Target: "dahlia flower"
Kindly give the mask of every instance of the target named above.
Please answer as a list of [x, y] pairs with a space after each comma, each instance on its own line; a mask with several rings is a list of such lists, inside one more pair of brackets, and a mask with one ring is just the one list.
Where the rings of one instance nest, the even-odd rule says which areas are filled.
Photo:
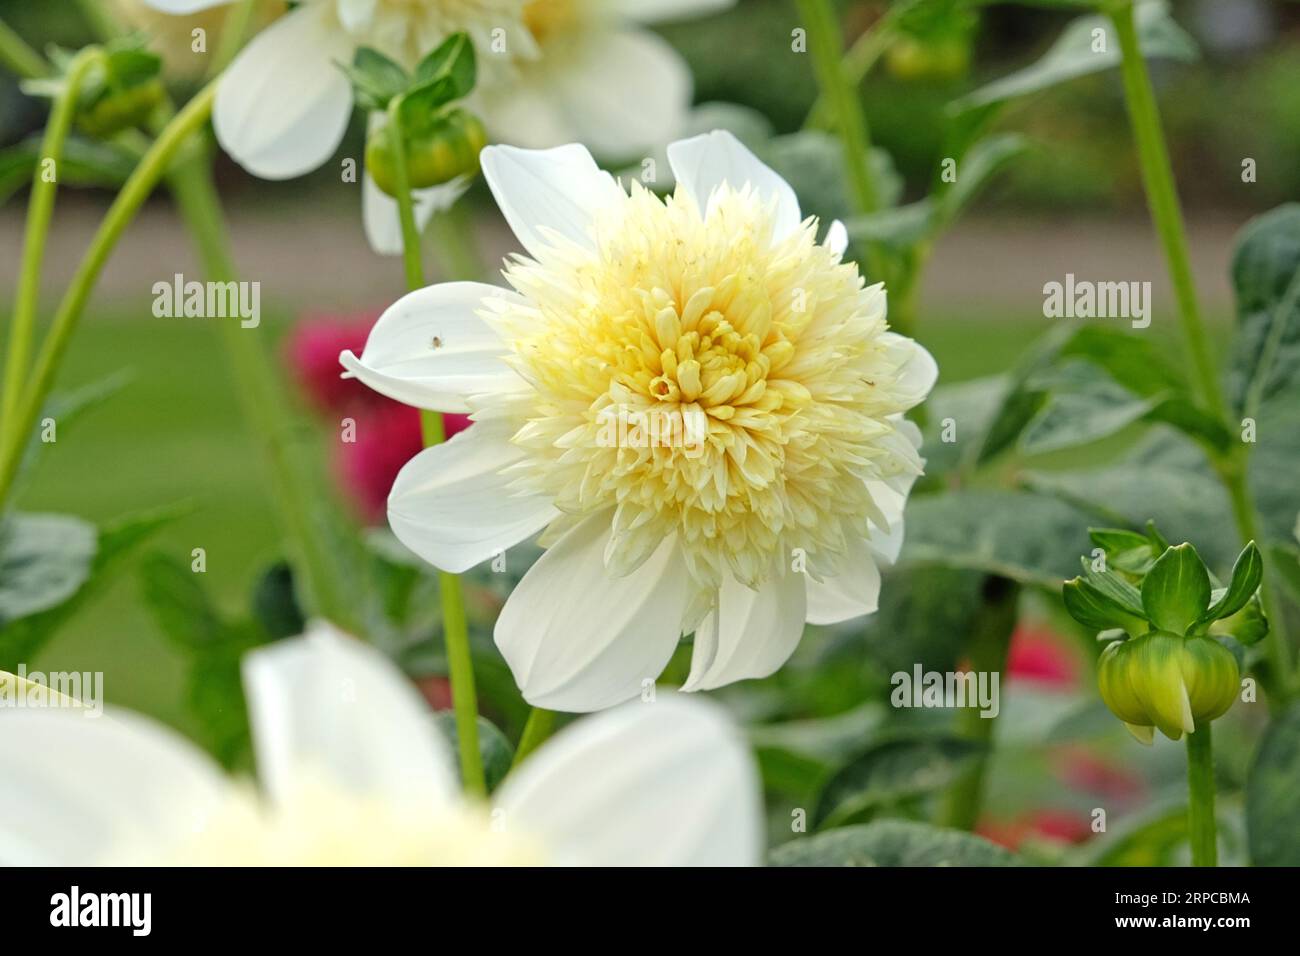
[[251, 652], [244, 666], [261, 788], [227, 778], [207, 756], [166, 728], [128, 713], [112, 713], [94, 721], [69, 708], [15, 710], [0, 721], [0, 864], [13, 865], [162, 864], [209, 865], [502, 865], [535, 864], [743, 865], [759, 862], [761, 821], [756, 773], [742, 738], [719, 710], [696, 701], [667, 696], [600, 715], [566, 729], [530, 757], [492, 796], [492, 808], [459, 798], [448, 752], [415, 688], [377, 652], [322, 625], [309, 634]]
[[541, 151], [489, 146], [481, 158], [487, 182], [525, 252], [505, 266], [508, 289], [466, 281], [436, 285], [410, 293], [381, 315], [360, 357], [349, 351], [339, 357], [350, 374], [398, 401], [446, 412], [471, 412], [475, 425], [448, 443], [423, 451], [401, 471], [389, 497], [389, 521], [398, 538], [442, 570], [460, 572], [539, 532], [546, 551], [511, 594], [495, 627], [495, 639], [527, 701], [537, 706], [581, 713], [633, 698], [662, 672], [683, 634], [695, 633], [688, 691], [769, 675], [792, 654], [806, 623], [834, 623], [876, 610], [882, 563], [896, 559], [902, 541], [904, 501], [921, 469], [918, 430], [901, 416], [924, 399], [938, 374], [932, 358], [914, 342], [887, 330], [885, 292], [842, 258], [846, 231], [837, 222], [821, 243], [789, 186], [728, 133], [716, 132], [671, 144], [668, 153], [678, 186], [665, 200], [633, 183], [629, 194], [577, 144]]

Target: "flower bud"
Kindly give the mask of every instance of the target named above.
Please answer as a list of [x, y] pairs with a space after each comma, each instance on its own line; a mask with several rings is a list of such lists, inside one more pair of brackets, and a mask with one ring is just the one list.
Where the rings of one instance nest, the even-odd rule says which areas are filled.
[[[446, 114], [427, 129], [408, 137], [406, 153], [409, 184], [412, 189], [426, 188], [442, 184], [463, 175], [473, 175], [479, 170], [479, 155], [486, 142], [486, 133], [479, 119], [471, 113], [457, 109]], [[388, 195], [396, 196], [397, 190], [391, 134], [386, 126], [379, 126], [370, 134], [366, 149], [366, 167], [377, 186]]]
[[81, 109], [77, 116], [77, 122], [80, 128], [89, 135], [98, 138], [106, 138], [120, 131], [144, 124], [163, 101], [166, 93], [162, 82], [155, 77], [142, 83], [122, 89], [107, 91], [91, 104]]
[[1210, 637], [1198, 636], [1183, 637], [1168, 631], [1152, 631], [1135, 639], [1112, 642], [1103, 652], [1098, 667], [1098, 686], [1105, 704], [1141, 740], [1149, 744], [1155, 727], [1172, 740], [1194, 731], [1196, 724], [1213, 720], [1227, 711], [1235, 698], [1239, 684], [1239, 672], [1233, 653]]

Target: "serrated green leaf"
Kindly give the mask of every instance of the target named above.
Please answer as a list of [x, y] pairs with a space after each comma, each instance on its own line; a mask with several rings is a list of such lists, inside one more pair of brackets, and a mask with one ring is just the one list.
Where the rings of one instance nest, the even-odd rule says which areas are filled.
[[1158, 558], [1142, 582], [1141, 597], [1146, 616], [1158, 629], [1181, 635], [1203, 615], [1209, 603], [1211, 588], [1207, 568], [1191, 543], [1183, 543], [1167, 550]]
[[962, 831], [936, 827], [920, 822], [897, 820], [879, 820], [865, 825], [843, 828], [794, 839], [772, 851], [768, 864], [776, 866], [1019, 866], [1019, 857], [981, 837]]

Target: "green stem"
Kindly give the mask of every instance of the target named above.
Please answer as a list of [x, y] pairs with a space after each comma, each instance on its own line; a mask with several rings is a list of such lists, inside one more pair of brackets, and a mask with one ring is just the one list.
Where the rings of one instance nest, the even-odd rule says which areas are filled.
[[449, 281], [478, 281], [483, 273], [483, 268], [473, 245], [472, 229], [463, 203], [458, 202], [434, 218], [430, 226], [432, 237], [445, 279]]
[[[1010, 639], [1018, 617], [1019, 586], [1007, 578], [991, 577], [986, 581], [984, 601], [975, 618], [968, 647], [971, 671], [976, 674], [999, 674], [998, 696], [1000, 701]], [[946, 826], [969, 830], [978, 822], [982, 805], [988, 761], [988, 751], [992, 746], [997, 718], [982, 716], [979, 706], [968, 706], [959, 713], [958, 723], [963, 736], [987, 748], [954, 783], [947, 795], [942, 815]]]
[[[809, 48], [818, 84], [832, 111], [843, 147], [845, 163], [857, 212], [865, 214], [876, 211], [880, 203], [871, 166], [871, 141], [855, 85], [846, 72], [842, 60], [842, 38], [838, 23], [828, 0], [796, 0], [806, 29]], [[873, 243], [867, 246], [867, 268], [873, 281], [884, 278], [880, 254]]]
[[[245, 417], [264, 451], [279, 514], [298, 553], [309, 603], [322, 615], [356, 634], [360, 627], [355, 610], [345, 598], [347, 590], [308, 506], [313, 496], [302, 492], [310, 472], [294, 448], [282, 410], [286, 404], [274, 372], [254, 335], [235, 322], [223, 321], [218, 324]], [[219, 199], [211, 176], [209, 151], [204, 149], [174, 166], [167, 180], [185, 223], [193, 238], [209, 281], [236, 282], [236, 271]]]
[[1215, 789], [1212, 748], [1211, 725], [1207, 720], [1187, 737], [1189, 809], [1188, 822], [1193, 867], [1217, 867], [1217, 851], [1215, 805]]
[[[1177, 303], [1183, 336], [1191, 357], [1197, 395], [1203, 405], [1230, 426], [1231, 418], [1205, 325], [1200, 313], [1184, 224], [1154, 92], [1140, 46], [1131, 1], [1113, 2], [1107, 10], [1114, 24], [1121, 52], [1121, 69], [1129, 115], [1150, 212], [1163, 249]], [[1214, 466], [1231, 500], [1238, 530], [1243, 541], [1259, 540], [1257, 512], [1250, 493], [1247, 475], [1248, 445], [1241, 443]], [[1265, 586], [1261, 594], [1270, 623], [1269, 666], [1266, 686], [1272, 706], [1281, 706], [1290, 696], [1289, 643], [1281, 610], [1272, 596], [1272, 587]]]
[[1165, 256], [1178, 307], [1184, 337], [1190, 352], [1199, 396], [1205, 406], [1227, 421], [1227, 408], [1205, 326], [1199, 310], [1183, 220], [1153, 89], [1140, 47], [1131, 3], [1111, 13], [1122, 55], [1121, 68], [1129, 115], [1150, 210]]
[[52, 386], [58, 369], [98, 278], [113, 248], [144, 201], [167, 170], [177, 152], [189, 137], [206, 123], [211, 113], [216, 84], [209, 84], [190, 101], [167, 126], [134, 170], [112, 203], [60, 303], [11, 427], [6, 427], [0, 454], [0, 507], [4, 503], [12, 487], [28, 438]]
[[[898, 0], [869, 28], [858, 37], [843, 58], [842, 69], [850, 82], [855, 88], [860, 85], [893, 41], [896, 26], [905, 14], [924, 0]], [[820, 94], [806, 118], [804, 129], [826, 129], [832, 126], [831, 105], [826, 94]]]
[[4, 22], [0, 20], [0, 62], [11, 72], [21, 77], [32, 78], [48, 75], [50, 68], [42, 56], [38, 53]]
[[[444, 637], [457, 731], [462, 781], [467, 791], [473, 795], [486, 796], [487, 790], [479, 747], [477, 722], [478, 708], [462, 585], [458, 575], [439, 570], [439, 584]], [[391, 137], [397, 202], [403, 243], [403, 259], [407, 288], [411, 292], [425, 285], [420, 253], [420, 237], [415, 219], [407, 165], [405, 140], [400, 111], [401, 97], [390, 102], [386, 132]], [[442, 413], [425, 411], [422, 415], [426, 447], [432, 447], [446, 439]]]
[[[17, 288], [4, 373], [3, 391], [0, 397], [0, 424], [8, 426], [18, 404], [32, 348], [43, 258], [58, 187], [58, 165], [71, 124], [77, 110], [81, 87], [89, 70], [103, 59], [103, 52], [97, 47], [87, 47], [76, 55], [66, 75], [64, 88], [55, 100], [45, 131], [35, 169], [27, 213], [22, 267]], [[53, 163], [53, 175], [46, 177], [46, 162]]]
[[512, 762], [512, 769], [519, 766], [527, 757], [547, 740], [554, 731], [557, 719], [557, 712], [545, 709], [534, 707], [530, 713], [523, 731]]
[[104, 0], [78, 0], [78, 6], [91, 29], [92, 33], [102, 41], [108, 41], [123, 35], [123, 30], [109, 11], [105, 7]]

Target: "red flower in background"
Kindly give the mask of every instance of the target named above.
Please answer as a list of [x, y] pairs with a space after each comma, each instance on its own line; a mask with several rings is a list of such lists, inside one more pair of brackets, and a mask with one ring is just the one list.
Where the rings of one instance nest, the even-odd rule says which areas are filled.
[[976, 833], [1013, 851], [1018, 850], [1023, 842], [1031, 838], [1078, 844], [1091, 836], [1089, 819], [1080, 813], [1050, 808], [1045, 808], [1028, 812], [1009, 821], [983, 821], [976, 828]]
[[[306, 399], [323, 418], [354, 419], [353, 442], [339, 440], [344, 433], [342, 427], [335, 427], [334, 468], [346, 493], [364, 520], [377, 521], [383, 518], [387, 497], [398, 472], [424, 445], [419, 411], [378, 394], [355, 380], [342, 378], [338, 357], [341, 351], [349, 349], [360, 354], [379, 313], [371, 312], [347, 316], [308, 316], [297, 324], [285, 344], [284, 357]], [[444, 419], [448, 439], [469, 426], [469, 416], [448, 413]]]

